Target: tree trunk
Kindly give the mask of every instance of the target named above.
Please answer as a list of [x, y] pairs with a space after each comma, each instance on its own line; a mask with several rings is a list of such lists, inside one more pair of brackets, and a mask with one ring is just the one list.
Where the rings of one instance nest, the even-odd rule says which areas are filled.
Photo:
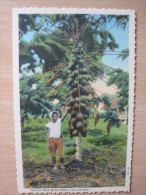
[[80, 161], [82, 161], [82, 153], [81, 140], [81, 133], [78, 134], [80, 135], [76, 137], [76, 159]]

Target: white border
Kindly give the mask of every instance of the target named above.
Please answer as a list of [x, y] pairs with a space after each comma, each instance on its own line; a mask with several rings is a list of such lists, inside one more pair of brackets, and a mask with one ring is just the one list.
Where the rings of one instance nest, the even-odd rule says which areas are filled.
[[[130, 190], [131, 167], [132, 155], [133, 130], [134, 118], [134, 100], [135, 78], [135, 10], [128, 10], [106, 9], [95, 9], [91, 8], [87, 9], [83, 8], [82, 9], [74, 8], [14, 8], [13, 11], [13, 82], [14, 104], [14, 109], [15, 131], [15, 140], [16, 158], [17, 178], [18, 192], [21, 193], [76, 193], [80, 192], [81, 193], [85, 192], [89, 193], [102, 192], [129, 192]], [[20, 112], [19, 84], [19, 46], [18, 23], [18, 15], [21, 14], [58, 14], [62, 13], [67, 14], [73, 13], [86, 14], [105, 14], [126, 15], [130, 15], [129, 28], [129, 47], [130, 51], [129, 60], [129, 113], [128, 132], [127, 151], [126, 174], [125, 187], [109, 187], [87, 188], [43, 188], [45, 189], [39, 188], [29, 189], [25, 189], [23, 183], [23, 174], [22, 159], [21, 136]]]

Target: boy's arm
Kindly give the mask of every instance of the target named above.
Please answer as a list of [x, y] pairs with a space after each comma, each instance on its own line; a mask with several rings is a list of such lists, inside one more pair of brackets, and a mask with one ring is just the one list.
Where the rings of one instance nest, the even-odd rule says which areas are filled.
[[48, 147], [50, 147], [49, 138], [50, 133], [50, 129], [47, 127], [46, 133], [47, 135], [47, 141]]
[[62, 117], [61, 118], [62, 123], [63, 122], [68, 113], [68, 111], [67, 113], [68, 109], [65, 109], [65, 111]]
[[61, 119], [62, 123], [63, 122], [68, 113], [66, 113]]

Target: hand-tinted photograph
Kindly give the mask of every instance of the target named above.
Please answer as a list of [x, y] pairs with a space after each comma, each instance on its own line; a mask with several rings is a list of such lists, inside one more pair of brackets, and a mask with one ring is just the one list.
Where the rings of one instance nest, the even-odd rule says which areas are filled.
[[112, 14], [96, 14], [54, 13], [42, 14], [18, 13], [18, 20], [19, 68], [20, 120], [23, 176], [23, 181], [24, 189], [65, 188], [91, 188], [112, 187], [124, 187], [126, 182], [127, 167], [126, 169], [127, 157], [129, 114], [129, 66], [132, 66], [129, 60], [130, 51], [129, 40], [130, 16], [127, 14], [114, 14], [114, 10]]

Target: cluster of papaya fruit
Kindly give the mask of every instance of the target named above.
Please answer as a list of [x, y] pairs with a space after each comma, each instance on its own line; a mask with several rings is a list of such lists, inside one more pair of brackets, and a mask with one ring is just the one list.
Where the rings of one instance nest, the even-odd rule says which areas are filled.
[[89, 105], [88, 97], [90, 92], [89, 91], [87, 87], [88, 83], [91, 79], [86, 67], [86, 63], [84, 59], [84, 50], [81, 43], [75, 43], [73, 47], [72, 53], [71, 58], [72, 56], [72, 60], [69, 66], [69, 78], [68, 82], [70, 98], [68, 102], [68, 106], [70, 110], [70, 115], [68, 123], [69, 124], [70, 134], [71, 137], [76, 136], [78, 136], [80, 132], [81, 134], [81, 135], [85, 137], [87, 133], [87, 128], [89, 113], [90, 109], [88, 103]]

